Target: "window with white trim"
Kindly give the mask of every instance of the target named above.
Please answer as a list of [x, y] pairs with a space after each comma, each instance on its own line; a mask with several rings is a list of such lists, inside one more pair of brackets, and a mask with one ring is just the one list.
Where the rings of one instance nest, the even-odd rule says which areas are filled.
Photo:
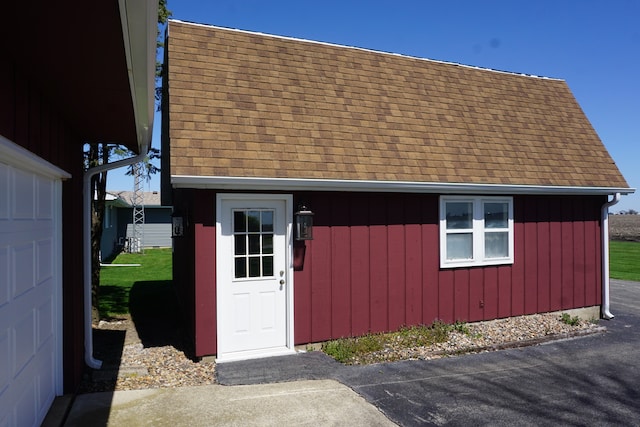
[[440, 267], [444, 268], [512, 264], [514, 259], [513, 252], [514, 243], [513, 228], [513, 199], [509, 197], [480, 197], [458, 196], [440, 196]]

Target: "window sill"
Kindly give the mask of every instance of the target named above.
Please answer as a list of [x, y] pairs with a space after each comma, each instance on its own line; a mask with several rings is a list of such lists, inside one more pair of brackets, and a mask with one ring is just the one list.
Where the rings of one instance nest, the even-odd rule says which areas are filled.
[[440, 268], [443, 269], [464, 268], [473, 267], [497, 266], [504, 265], [513, 265], [513, 260], [509, 258], [502, 258], [498, 259], [495, 259], [479, 261], [470, 260], [452, 261], [440, 262]]

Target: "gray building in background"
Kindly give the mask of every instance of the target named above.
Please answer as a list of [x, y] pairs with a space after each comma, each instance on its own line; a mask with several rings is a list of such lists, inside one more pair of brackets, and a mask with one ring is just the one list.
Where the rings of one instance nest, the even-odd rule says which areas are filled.
[[[132, 191], [108, 191], [106, 200], [105, 213], [103, 224], [103, 233], [101, 241], [101, 259], [106, 260], [114, 256], [127, 247], [129, 240], [132, 236], [133, 214]], [[142, 248], [148, 248], [171, 247], [171, 220], [172, 206], [162, 206], [160, 202], [160, 191], [143, 192], [143, 201], [145, 213], [145, 222], [143, 226]]]

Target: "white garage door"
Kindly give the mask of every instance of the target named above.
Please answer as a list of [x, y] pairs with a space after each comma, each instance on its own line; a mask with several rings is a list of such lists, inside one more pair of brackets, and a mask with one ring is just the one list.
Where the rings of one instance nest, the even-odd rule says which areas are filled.
[[0, 136], [0, 426], [22, 426], [39, 425], [44, 418], [55, 396], [62, 393], [61, 270], [61, 178], [68, 177], [66, 173]]

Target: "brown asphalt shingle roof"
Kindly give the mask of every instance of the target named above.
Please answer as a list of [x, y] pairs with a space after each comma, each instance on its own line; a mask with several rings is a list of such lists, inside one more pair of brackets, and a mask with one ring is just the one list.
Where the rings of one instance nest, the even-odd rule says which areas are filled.
[[167, 46], [170, 155], [170, 175], [348, 180], [362, 180], [625, 188], [629, 187], [564, 81], [512, 74], [378, 52], [173, 21], [169, 23]]

